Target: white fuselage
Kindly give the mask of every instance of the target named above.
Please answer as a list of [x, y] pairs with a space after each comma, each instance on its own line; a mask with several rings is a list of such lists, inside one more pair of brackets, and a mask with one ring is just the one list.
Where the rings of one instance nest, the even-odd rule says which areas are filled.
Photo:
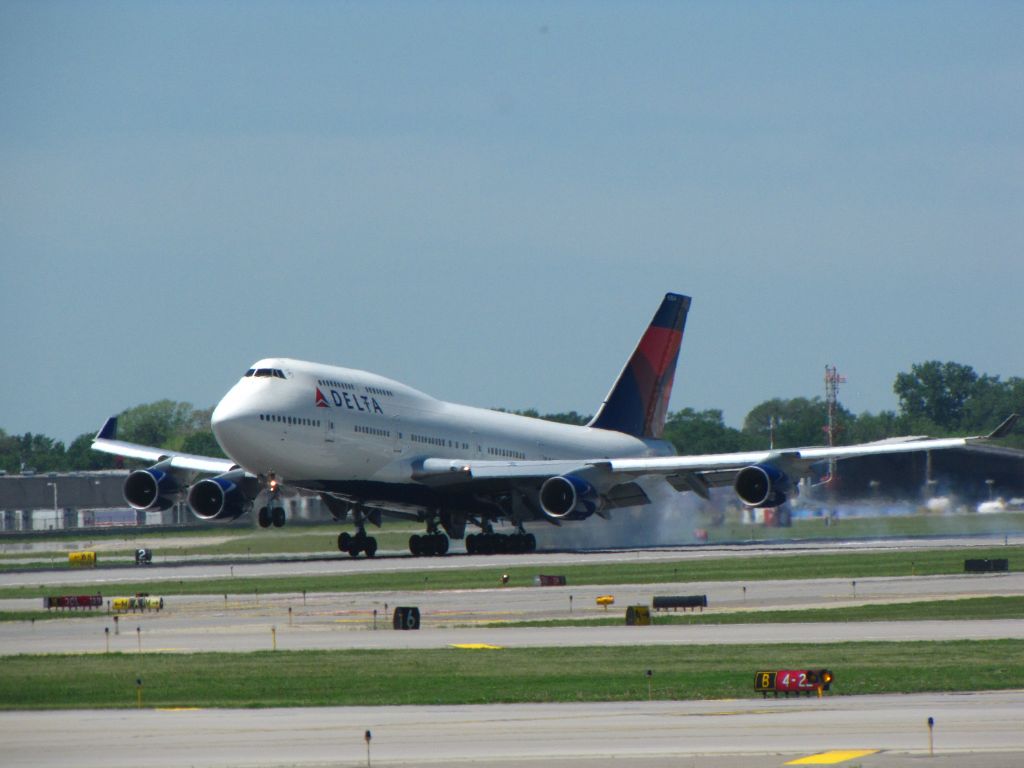
[[646, 441], [618, 432], [563, 424], [441, 401], [393, 380], [363, 371], [284, 358], [267, 358], [256, 363], [216, 406], [211, 421], [214, 434], [227, 455], [242, 468], [256, 475], [275, 474], [280, 480], [293, 483], [361, 480], [388, 483], [411, 483], [416, 463], [428, 457], [502, 462], [551, 459], [594, 459], [616, 457], [640, 457], [672, 454], [670, 446], [662, 441]]

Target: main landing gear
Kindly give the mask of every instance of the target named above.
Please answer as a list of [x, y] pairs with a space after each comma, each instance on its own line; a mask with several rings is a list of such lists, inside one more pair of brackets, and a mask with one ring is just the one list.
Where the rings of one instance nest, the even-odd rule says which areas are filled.
[[377, 550], [377, 540], [373, 537], [367, 535], [364, 528], [360, 527], [354, 536], [346, 532], [341, 533], [338, 538], [338, 547], [339, 551], [348, 553], [351, 557], [355, 558], [363, 551], [368, 558], [373, 558]]
[[413, 556], [441, 556], [447, 554], [449, 547], [449, 539], [445, 534], [438, 532], [423, 535], [413, 534], [409, 540], [409, 550]]

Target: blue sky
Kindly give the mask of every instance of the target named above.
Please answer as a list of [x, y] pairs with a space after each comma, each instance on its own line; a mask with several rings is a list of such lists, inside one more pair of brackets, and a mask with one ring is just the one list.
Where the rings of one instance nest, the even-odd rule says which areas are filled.
[[484, 406], [594, 411], [667, 290], [694, 296], [670, 409], [719, 407], [737, 427], [749, 409], [769, 397], [822, 395], [824, 365], [835, 364], [849, 379], [839, 397], [854, 412], [896, 407], [891, 382], [914, 362], [952, 359], [1004, 377], [1024, 375], [1021, 298], [1024, 276], [1024, 3], [73, 3], [2, 2], [0, 11], [0, 255], [5, 361], [0, 379], [0, 429], [72, 439], [123, 408], [168, 397], [210, 407], [258, 357], [284, 355], [374, 370], [442, 398]]

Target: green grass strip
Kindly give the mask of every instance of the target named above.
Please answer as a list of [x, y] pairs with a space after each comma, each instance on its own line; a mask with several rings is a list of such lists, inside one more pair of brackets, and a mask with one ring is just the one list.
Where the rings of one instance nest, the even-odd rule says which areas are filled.
[[[992, 597], [921, 601], [793, 610], [740, 611], [725, 613], [707, 612], [651, 613], [652, 625], [662, 625], [786, 623], [823, 622], [833, 623], [873, 621], [975, 620], [1024, 619], [1024, 596], [996, 596]], [[474, 626], [489, 628], [510, 627], [611, 626], [624, 625], [624, 610], [617, 610], [605, 617], [581, 619], [566, 619], [496, 622]]]
[[835, 675], [834, 694], [850, 695], [901, 692], [998, 690], [1024, 687], [1024, 640], [982, 641], [706, 646], [577, 647], [492, 650], [377, 650], [179, 654], [22, 655], [0, 660], [0, 709], [121, 708], [136, 706], [136, 678], [143, 680], [143, 704], [148, 707], [263, 707], [609, 701], [647, 700], [646, 670], [652, 670], [651, 697], [666, 700], [740, 698], [752, 697], [755, 671], [828, 667]]
[[[566, 575], [569, 586], [632, 584], [651, 584], [700, 581], [758, 581], [768, 579], [864, 578], [921, 575], [963, 574], [965, 558], [1009, 559], [1011, 570], [1020, 570], [1024, 559], [1024, 546], [1005, 547], [854, 553], [816, 553], [709, 558], [672, 561], [646, 561], [568, 565], [462, 568], [426, 567], [419, 571], [360, 573], [337, 575], [236, 578], [227, 577], [202, 580], [127, 583], [110, 588], [111, 594], [149, 593], [162, 596], [186, 594], [230, 594], [324, 592], [399, 591], [494, 588], [500, 585], [502, 573], [509, 575], [509, 586], [531, 586], [535, 576], [542, 572]], [[1, 598], [26, 598], [74, 591], [79, 588], [68, 585], [45, 587], [0, 587]]]

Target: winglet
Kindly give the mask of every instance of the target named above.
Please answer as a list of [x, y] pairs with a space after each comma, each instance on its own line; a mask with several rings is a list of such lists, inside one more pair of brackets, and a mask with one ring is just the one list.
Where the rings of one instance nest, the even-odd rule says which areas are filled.
[[1012, 414], [991, 432], [987, 435], [985, 435], [983, 439], [998, 439], [1007, 436], [1012, 430], [1019, 417], [1019, 414]]
[[661, 438], [663, 431], [681, 342], [691, 298], [670, 292], [665, 297], [635, 350], [597, 413], [588, 426], [603, 429], [617, 431], [643, 438]]
[[114, 416], [107, 419], [96, 436], [96, 440], [104, 439], [109, 440], [116, 440], [118, 417]]

